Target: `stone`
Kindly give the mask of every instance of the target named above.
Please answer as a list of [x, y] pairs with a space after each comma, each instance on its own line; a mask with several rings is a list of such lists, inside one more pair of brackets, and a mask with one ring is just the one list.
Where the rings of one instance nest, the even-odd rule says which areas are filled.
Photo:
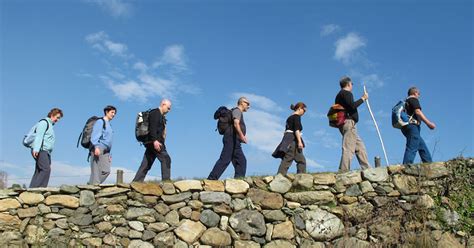
[[182, 241], [178, 239], [177, 239], [173, 247], [174, 248], [188, 248], [188, 244], [187, 246], [186, 242]]
[[71, 194], [75, 194], [79, 192], [81, 190], [77, 187], [72, 185], [66, 185], [64, 184], [60, 186], [60, 192], [62, 193]]
[[306, 239], [302, 239], [300, 247], [303, 248], [326, 248], [326, 246], [321, 242], [316, 242], [312, 240]]
[[47, 235], [51, 237], [51, 236], [55, 236], [64, 235], [65, 233], [65, 231], [59, 228], [53, 228], [50, 230], [49, 231]]
[[130, 191], [130, 189], [122, 188], [114, 186], [115, 187], [108, 187], [100, 190], [99, 193], [96, 194], [96, 198], [113, 196], [116, 195], [125, 193]]
[[151, 243], [140, 240], [132, 240], [129, 245], [128, 248], [154, 248], [153, 244], [151, 244]]
[[213, 247], [220, 247], [227, 246], [231, 245], [232, 240], [229, 233], [222, 231], [218, 228], [210, 228], [204, 232], [200, 239], [203, 244], [212, 246]]
[[141, 239], [143, 235], [143, 233], [139, 231], [135, 230], [130, 230], [129, 232], [129, 236], [127, 236], [131, 239]]
[[157, 203], [158, 199], [158, 197], [156, 196], [151, 196], [145, 195], [144, 197], [143, 195], [143, 200], [145, 204], [149, 205], [153, 205]]
[[16, 209], [21, 207], [20, 201], [19, 203], [16, 199], [3, 199], [1, 200], [0, 201], [0, 212], [6, 211], [10, 209]]
[[269, 242], [272, 240], [273, 230], [273, 225], [271, 224], [266, 224], [266, 231], [265, 240]]
[[228, 225], [229, 221], [229, 217], [225, 216], [222, 216], [220, 220], [220, 229], [224, 231], [227, 230]]
[[336, 216], [324, 210], [320, 209], [314, 209], [316, 210], [305, 211], [306, 220], [305, 224], [306, 226], [306, 230], [315, 240], [320, 241], [328, 241], [338, 237], [342, 236], [344, 230], [344, 226], [341, 220]]
[[247, 234], [259, 236], [263, 236], [266, 232], [266, 228], [264, 218], [262, 214], [257, 211], [251, 210], [242, 210], [239, 212], [235, 213], [230, 217], [229, 222], [231, 226], [235, 231], [240, 232]]
[[167, 204], [162, 203], [158, 203], [160, 204], [157, 204], [154, 208], [158, 213], [162, 215], [166, 215], [170, 210], [170, 209]]
[[189, 220], [185, 220], [180, 223], [179, 227], [174, 230], [175, 234], [182, 240], [188, 243], [189, 244], [191, 244], [198, 240], [199, 237], [203, 234], [206, 229], [204, 225], [202, 223]]
[[249, 184], [243, 180], [233, 179], [229, 179], [225, 180], [225, 190], [227, 193], [234, 194], [246, 194], [249, 188]]
[[169, 205], [170, 210], [174, 210], [179, 209], [186, 206], [186, 203], [184, 202], [180, 202], [178, 203], [174, 203], [176, 204]]
[[[157, 234], [153, 241], [155, 247], [173, 247], [173, 244], [175, 244], [177, 240], [172, 232], [163, 232], [158, 234]], [[186, 247], [187, 248], [188, 248], [187, 244]]]
[[80, 206], [90, 206], [94, 204], [95, 203], [95, 199], [94, 192], [88, 190], [84, 190], [80, 192]]
[[388, 197], [381, 196], [377, 196], [373, 198], [371, 202], [373, 202], [377, 208], [379, 208], [387, 204], [390, 200]]
[[351, 186], [346, 190], [345, 195], [348, 196], [354, 196], [356, 197], [362, 195], [362, 192], [357, 184], [355, 184]]
[[234, 242], [234, 248], [260, 248], [261, 246], [257, 243], [252, 241], [236, 240]]
[[425, 177], [428, 179], [433, 179], [443, 177], [449, 175], [449, 171], [444, 162], [435, 162], [431, 163], [414, 165], [409, 165], [405, 166], [404, 171], [407, 174], [415, 176], [420, 176]]
[[161, 187], [162, 187], [162, 189], [164, 193], [165, 194], [169, 195], [177, 193], [176, 192], [176, 190], [173, 184], [174, 183], [168, 182], [164, 182]]
[[345, 192], [347, 188], [344, 185], [342, 181], [337, 181], [334, 185], [332, 189], [333, 191], [334, 189], [334, 193], [341, 193]]
[[418, 199], [415, 203], [416, 206], [426, 209], [431, 209], [435, 207], [435, 203], [433, 199], [430, 196], [426, 194], [425, 194], [418, 198]]
[[129, 231], [127, 227], [118, 227], [112, 232], [119, 236], [124, 237], [128, 237], [129, 235]]
[[30, 225], [26, 227], [25, 234], [25, 240], [27, 243], [32, 245], [35, 244], [42, 242], [44, 237], [46, 236], [46, 234], [43, 228], [34, 225]]
[[383, 219], [376, 219], [372, 222], [376, 224], [374, 224], [369, 226], [370, 235], [374, 238], [378, 240], [378, 241], [387, 245], [391, 244], [394, 245], [398, 244], [399, 240], [400, 232], [400, 222]]
[[285, 239], [290, 240], [294, 238], [295, 236], [293, 225], [291, 221], [285, 221], [285, 222], [278, 224], [274, 225], [272, 237], [274, 239]]
[[67, 195], [50, 195], [44, 201], [46, 205], [59, 205], [70, 208], [74, 208], [74, 209], [79, 207], [79, 199], [75, 197]]
[[441, 212], [443, 221], [449, 226], [453, 227], [457, 225], [459, 223], [460, 217], [460, 216], [456, 211], [443, 208], [441, 208]]
[[284, 196], [284, 198], [290, 201], [297, 202], [304, 205], [324, 204], [332, 202], [336, 201], [335, 200], [335, 198], [333, 194], [329, 191], [305, 191], [307, 192], [287, 193]]
[[171, 211], [165, 216], [165, 222], [172, 226], [177, 226], [179, 223], [179, 215], [177, 211], [175, 210]]
[[76, 187], [82, 190], [89, 190], [96, 191], [101, 189], [101, 187], [96, 185], [76, 185]]
[[180, 216], [183, 218], [189, 219], [190, 218], [192, 213], [192, 209], [189, 207], [184, 207], [178, 210]]
[[350, 171], [348, 172], [336, 174], [336, 182], [339, 181], [345, 186], [345, 185], [349, 185], [356, 184], [362, 182], [361, 174], [360, 171]]
[[128, 197], [124, 195], [120, 196], [119, 196], [108, 198], [100, 198], [96, 200], [97, 202], [97, 204], [102, 205], [119, 204], [123, 203], [127, 201]]
[[204, 190], [207, 191], [224, 192], [225, 190], [224, 184], [222, 181], [214, 180], [203, 180], [204, 186]]
[[231, 215], [233, 213], [232, 209], [229, 205], [225, 204], [220, 204], [218, 205], [213, 207], [213, 211], [217, 213], [217, 214], [224, 215]]
[[137, 208], [133, 207], [128, 209], [125, 215], [125, 218], [128, 220], [135, 219], [140, 216], [148, 215], [152, 215], [155, 213], [156, 213], [154, 209], [150, 208]]
[[156, 233], [152, 231], [146, 230], [143, 232], [142, 239], [144, 241], [152, 240], [156, 235]]
[[342, 207], [348, 219], [357, 223], [361, 223], [366, 221], [370, 219], [372, 217], [373, 211], [374, 208], [372, 204], [368, 203], [363, 204], [359, 203], [355, 203], [347, 205], [342, 205]]
[[43, 204], [39, 204], [38, 207], [39, 210], [41, 214], [44, 214], [51, 213], [51, 208]]
[[375, 168], [369, 168], [365, 170], [362, 171], [362, 175], [365, 180], [369, 180], [371, 182], [378, 182], [387, 181], [387, 180], [389, 177], [388, 172], [386, 167], [379, 167]]
[[369, 248], [371, 247], [369, 242], [358, 239], [354, 237], [346, 237], [339, 239], [334, 242], [334, 248], [344, 248], [348, 247], [355, 248]]
[[393, 178], [393, 182], [397, 189], [401, 194], [406, 195], [413, 194], [418, 192], [418, 186], [416, 178], [412, 176], [402, 175], [397, 174], [392, 177]]
[[116, 204], [112, 205], [108, 205], [106, 209], [107, 213], [110, 214], [115, 215], [119, 214], [123, 214], [125, 212], [125, 208], [124, 210], [123, 206]]
[[138, 221], [129, 221], [128, 224], [131, 228], [135, 230], [140, 232], [144, 231], [144, 226], [142, 222]]
[[132, 189], [143, 195], [159, 196], [163, 195], [163, 189], [156, 183], [150, 183], [136, 182], [132, 182], [130, 185]]
[[161, 197], [164, 201], [165, 203], [170, 204], [181, 202], [185, 201], [191, 198], [192, 194], [191, 192], [183, 192], [185, 193], [181, 193], [172, 195], [162, 195]]
[[106, 221], [102, 221], [104, 222], [101, 222], [95, 225], [97, 229], [101, 232], [107, 232], [107, 233], [111, 230], [112, 230], [113, 227], [111, 223]]
[[319, 185], [331, 185], [336, 183], [336, 177], [334, 173], [319, 173], [313, 175], [313, 180], [314, 184]]
[[68, 222], [67, 224], [67, 219], [63, 218], [64, 219], [59, 219], [55, 221], [55, 225], [60, 228], [63, 229], [68, 229], [69, 227]]
[[180, 192], [193, 191], [202, 191], [202, 186], [200, 181], [198, 180], [181, 180], [183, 181], [178, 181], [174, 183], [174, 186], [179, 189]]
[[281, 209], [283, 206], [284, 202], [283, 198], [280, 194], [276, 193], [268, 192], [260, 189], [250, 188], [247, 194], [247, 197], [251, 199], [253, 203], [262, 207], [262, 209]]
[[247, 208], [248, 202], [247, 200], [239, 199], [233, 199], [231, 203], [231, 206], [234, 210], [234, 212], [237, 212], [243, 209]]
[[388, 171], [391, 175], [401, 173], [403, 171], [404, 167], [404, 165], [403, 165], [397, 164], [399, 165], [393, 165], [387, 166]]
[[285, 193], [289, 191], [292, 185], [291, 181], [289, 180], [284, 176], [280, 174], [277, 174], [274, 179], [270, 182], [269, 186], [271, 191], [284, 194]]
[[262, 214], [264, 215], [265, 219], [272, 222], [275, 221], [285, 221], [287, 216], [280, 210], [262, 210]]
[[[41, 194], [28, 192], [24, 192], [19, 195], [20, 200], [25, 204], [31, 205], [35, 205], [42, 202], [45, 199], [43, 195]], [[1, 200], [0, 202], [0, 206], [2, 206]], [[1, 208], [3, 207], [0, 207], [0, 211], [2, 211]]]
[[203, 207], [203, 203], [197, 200], [192, 200], [188, 202], [188, 206], [189, 206], [194, 210], [199, 210]]
[[297, 174], [296, 176], [295, 174], [295, 179], [292, 184], [293, 184], [293, 187], [301, 189], [311, 189], [313, 186], [313, 181], [314, 179], [312, 175], [308, 174]]
[[203, 191], [205, 192], [200, 192], [200, 200], [205, 204], [211, 203], [212, 204], [219, 203], [223, 203], [230, 204], [231, 202], [231, 196], [228, 194], [223, 192], [219, 192]]
[[113, 235], [109, 233], [105, 235], [103, 239], [104, 244], [111, 245], [109, 246], [113, 246], [115, 247], [117, 243], [117, 238]]
[[205, 226], [210, 227], [215, 227], [219, 224], [220, 218], [220, 216], [214, 212], [210, 210], [203, 210], [201, 214], [200, 220]]
[[293, 209], [300, 208], [301, 206], [301, 204], [297, 202], [287, 201], [286, 204], [287, 207], [291, 209]]
[[149, 230], [154, 232], [159, 233], [169, 228], [169, 225], [167, 223], [161, 222], [157, 222], [159, 223], [152, 223], [147, 226], [147, 230]]
[[353, 196], [341, 196], [343, 197], [339, 198], [339, 202], [343, 204], [351, 204], [358, 201], [358, 198]]
[[83, 215], [85, 214], [78, 214], [74, 216], [69, 218], [69, 222], [70, 222], [76, 225], [81, 226], [86, 226], [92, 224], [93, 221], [92, 217], [93, 216], [89, 214]]
[[90, 237], [92, 238], [87, 238], [82, 241], [83, 244], [89, 247], [101, 247], [102, 243], [102, 239], [100, 238], [94, 238]]
[[360, 183], [360, 188], [362, 193], [364, 194], [369, 192], [373, 192], [375, 191], [373, 187], [369, 181], [364, 181]]
[[263, 248], [296, 248], [296, 246], [290, 242], [285, 240], [274, 240], [276, 241], [272, 241], [264, 245]]
[[37, 215], [38, 215], [39, 212], [37, 207], [33, 207], [29, 208], [23, 209], [18, 209], [17, 215], [21, 218], [34, 217]]
[[60, 189], [56, 187], [38, 187], [36, 188], [28, 188], [27, 191], [30, 192], [38, 192], [43, 193], [41, 192], [59, 193], [60, 191]]

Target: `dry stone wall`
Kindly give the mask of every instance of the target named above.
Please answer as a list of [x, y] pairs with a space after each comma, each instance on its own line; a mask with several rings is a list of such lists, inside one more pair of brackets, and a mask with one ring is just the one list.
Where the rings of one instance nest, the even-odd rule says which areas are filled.
[[197, 180], [157, 183], [138, 183], [114, 185], [64, 185], [59, 188], [47, 188], [7, 190], [0, 191], [0, 246], [21, 247], [41, 246], [48, 247], [246, 247], [380, 247], [401, 245], [422, 231], [439, 247], [465, 247], [473, 241], [469, 233], [454, 233], [445, 229], [437, 220], [433, 210], [439, 191], [438, 181], [449, 175], [450, 171], [443, 162], [405, 167], [399, 165], [338, 174], [334, 173], [302, 174], [283, 176], [249, 177], [242, 180], [228, 179], [223, 181]]

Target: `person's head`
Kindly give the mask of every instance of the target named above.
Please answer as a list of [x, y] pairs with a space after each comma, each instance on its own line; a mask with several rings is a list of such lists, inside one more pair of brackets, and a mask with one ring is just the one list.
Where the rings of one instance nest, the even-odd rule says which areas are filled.
[[115, 107], [111, 105], [108, 105], [103, 109], [105, 118], [109, 119], [107, 120], [112, 120], [116, 114], [117, 111]]
[[238, 107], [240, 108], [242, 112], [246, 112], [250, 107], [250, 103], [248, 99], [245, 97], [240, 97], [237, 102]]
[[294, 111], [297, 114], [301, 116], [306, 112], [306, 108], [307, 108], [306, 104], [302, 102], [299, 102], [295, 104], [291, 104], [290, 109]]
[[418, 88], [416, 87], [410, 87], [407, 93], [409, 97], [410, 96], [418, 98], [420, 96], [420, 92]]
[[55, 123], [60, 119], [63, 117], [63, 113], [61, 109], [57, 108], [52, 108], [54, 109], [51, 109], [47, 116], [50, 118], [53, 123]]
[[339, 84], [340, 82], [340, 85], [341, 89], [345, 89], [351, 91], [352, 91], [352, 81], [350, 77], [346, 76], [345, 76], [341, 78]]
[[168, 99], [164, 99], [160, 102], [160, 106], [159, 108], [162, 114], [164, 115], [168, 113], [170, 110], [171, 112], [171, 101]]

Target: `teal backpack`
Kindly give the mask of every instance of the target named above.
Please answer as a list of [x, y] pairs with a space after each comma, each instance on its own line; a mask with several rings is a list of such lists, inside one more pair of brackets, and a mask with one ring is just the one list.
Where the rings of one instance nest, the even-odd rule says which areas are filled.
[[[47, 127], [45, 133], [48, 131], [49, 127], [49, 123], [46, 119], [42, 119], [36, 123], [24, 137], [22, 142], [24, 146], [28, 148], [32, 148], [34, 141], [36, 137], [36, 130], [38, 126], [38, 124], [42, 121], [46, 121], [47, 125]], [[43, 144], [42, 142], [42, 144], [41, 147]]]

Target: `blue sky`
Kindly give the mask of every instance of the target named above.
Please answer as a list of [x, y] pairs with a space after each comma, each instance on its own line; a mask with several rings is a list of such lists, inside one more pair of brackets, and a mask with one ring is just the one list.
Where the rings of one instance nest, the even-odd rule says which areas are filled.
[[[248, 96], [252, 106], [246, 116], [249, 144], [243, 146], [248, 162], [247, 175], [271, 175], [276, 172], [280, 161], [272, 158], [270, 154], [281, 138], [286, 118], [291, 114], [290, 104], [299, 101], [307, 103], [309, 112], [303, 117], [303, 136], [307, 145], [305, 152], [309, 172], [336, 171], [339, 164], [341, 137], [337, 129], [329, 127], [325, 115], [339, 89], [338, 80], [342, 75], [353, 77], [355, 98], [362, 96], [362, 83], [366, 83], [370, 96], [369, 100], [384, 139], [390, 164], [402, 162], [405, 140], [400, 131], [391, 127], [390, 112], [393, 105], [406, 96], [407, 89], [414, 84], [420, 88], [423, 111], [438, 127], [432, 131], [423, 125], [422, 134], [436, 161], [447, 160], [460, 155], [473, 157], [473, 5], [472, 1], [315, 1], [156, 1], [93, 0], [78, 1], [1, 1], [0, 44], [1, 115], [0, 128], [0, 169], [9, 173], [9, 183], [29, 184], [34, 168], [34, 161], [21, 143], [22, 137], [36, 121], [43, 118], [53, 106], [63, 109], [65, 115], [55, 127], [57, 141], [52, 157], [51, 185], [86, 183], [90, 173], [86, 150], [76, 147], [77, 138], [88, 116], [102, 115], [103, 106], [111, 104], [119, 109], [114, 120], [113, 171], [119, 168], [125, 170], [125, 181], [131, 181], [141, 161], [144, 149], [134, 140], [135, 113], [156, 106], [163, 97], [171, 98], [174, 106], [169, 114], [167, 147], [172, 159], [172, 178], [206, 178], [222, 150], [221, 136], [215, 131], [214, 111], [221, 105], [233, 106], [240, 95]], [[360, 108], [359, 134], [365, 142], [370, 158], [383, 155], [379, 140], [365, 103]], [[160, 179], [160, 167], [157, 161], [146, 179]], [[232, 177], [234, 168], [230, 165], [222, 178]], [[352, 169], [360, 168], [354, 157]], [[107, 182], [114, 182], [116, 175], [111, 175]]]

